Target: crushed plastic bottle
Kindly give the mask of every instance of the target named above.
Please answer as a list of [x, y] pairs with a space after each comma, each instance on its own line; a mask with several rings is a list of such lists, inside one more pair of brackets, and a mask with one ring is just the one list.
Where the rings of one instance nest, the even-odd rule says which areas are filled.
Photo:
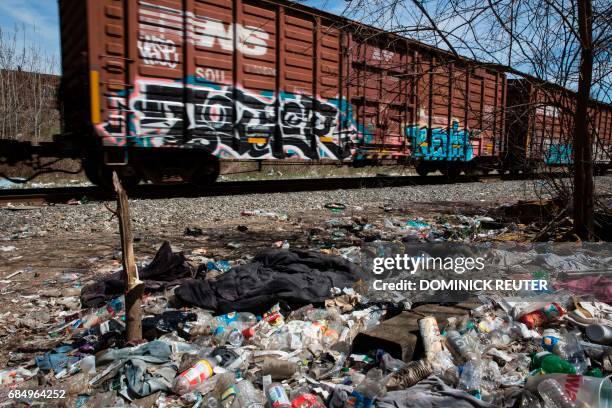
[[401, 370], [406, 364], [401, 360], [393, 358], [391, 355], [383, 350], [378, 350], [377, 354], [377, 358], [380, 362], [380, 367], [387, 372], [395, 372]]
[[464, 361], [474, 360], [478, 358], [478, 354], [474, 350], [469, 343], [467, 338], [461, 335], [457, 330], [451, 330], [446, 333], [446, 341], [449, 347], [454, 354], [458, 357]]
[[264, 404], [263, 397], [262, 393], [253, 385], [251, 381], [244, 379], [242, 379], [235, 384], [236, 395], [236, 399], [233, 408], [264, 408]]
[[235, 400], [237, 395], [235, 376], [233, 373], [226, 372], [217, 375], [217, 379], [216, 386], [214, 392], [218, 405], [222, 408], [229, 408], [233, 406]]
[[381, 397], [386, 394], [385, 381], [383, 381], [383, 375], [381, 369], [374, 368], [369, 370], [364, 379], [355, 389], [352, 393], [349, 402], [350, 406], [356, 408], [368, 408], [373, 406], [376, 397]]
[[182, 395], [193, 390], [206, 380], [214, 375], [214, 368], [219, 365], [222, 360], [221, 356], [217, 356], [214, 358], [204, 358], [196, 362], [193, 366], [177, 376], [174, 381], [172, 389], [177, 395]]
[[590, 362], [581, 346], [575, 333], [569, 332], [564, 335], [563, 339], [558, 348], [559, 349], [558, 354], [574, 366], [577, 374], [584, 374], [588, 369]]
[[472, 395], [480, 400], [482, 398], [481, 393], [482, 367], [481, 361], [477, 360], [469, 360], [463, 367], [459, 381], [459, 387]]
[[215, 327], [213, 334], [217, 344], [222, 345], [228, 343], [235, 347], [240, 347], [243, 343], [245, 337], [244, 333], [257, 323], [257, 319], [255, 315], [247, 312], [241, 313], [234, 312], [215, 317], [214, 321]]
[[537, 388], [538, 391], [545, 403], [546, 408], [576, 408], [579, 406], [573, 402], [572, 402], [559, 383], [555, 379], [549, 378], [540, 382]]

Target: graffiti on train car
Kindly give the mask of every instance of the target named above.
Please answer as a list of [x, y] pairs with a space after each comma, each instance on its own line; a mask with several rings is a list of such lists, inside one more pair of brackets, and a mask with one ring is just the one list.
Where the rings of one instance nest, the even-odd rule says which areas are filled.
[[273, 146], [275, 134], [281, 134], [283, 153], [288, 157], [307, 159], [327, 159], [342, 160], [350, 157], [362, 134], [354, 124], [350, 103], [336, 99], [320, 100], [307, 95], [282, 92], [277, 99], [273, 91], [254, 94], [243, 89], [190, 79], [184, 84], [180, 82], [139, 79], [126, 101], [125, 95], [119, 95], [109, 98], [109, 120], [97, 127], [104, 140], [106, 145], [131, 145], [137, 147], [181, 146], [204, 148], [220, 158], [259, 159], [275, 159]]
[[405, 131], [412, 147], [412, 156], [417, 159], [428, 160], [469, 161], [475, 157], [475, 151], [471, 143], [471, 132], [465, 129], [460, 129], [458, 121], [454, 120], [450, 129], [444, 128], [431, 128], [431, 141], [428, 141], [428, 128], [425, 126], [414, 125], [406, 127]]
[[552, 166], [555, 165], [565, 165], [573, 163], [573, 155], [572, 148], [571, 144], [557, 143], [550, 143], [544, 154], [545, 158], [545, 163]]
[[[138, 48], [145, 64], [165, 66], [171, 68], [176, 66], [168, 66], [180, 60], [174, 41], [168, 38], [165, 33], [180, 39], [186, 36], [186, 41], [199, 47], [210, 48], [219, 47], [225, 51], [232, 51], [237, 50], [246, 55], [253, 56], [264, 56], [268, 51], [268, 43], [271, 35], [260, 27], [224, 22], [211, 17], [148, 3], [142, 2], [139, 9], [139, 22], [140, 38], [138, 42]], [[186, 19], [187, 25], [183, 25]]]

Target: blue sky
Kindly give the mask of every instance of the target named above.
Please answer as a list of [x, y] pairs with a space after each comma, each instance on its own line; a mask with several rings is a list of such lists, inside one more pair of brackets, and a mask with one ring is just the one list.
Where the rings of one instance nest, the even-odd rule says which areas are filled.
[[58, 4], [56, 0], [0, 0], [0, 26], [3, 31], [7, 31], [12, 34], [17, 26], [21, 34], [19, 38], [20, 44], [23, 42], [23, 36], [24, 28], [27, 35], [25, 39], [26, 43], [38, 45], [41, 49], [47, 53], [57, 56], [59, 62], [60, 48], [59, 19], [58, 12]]

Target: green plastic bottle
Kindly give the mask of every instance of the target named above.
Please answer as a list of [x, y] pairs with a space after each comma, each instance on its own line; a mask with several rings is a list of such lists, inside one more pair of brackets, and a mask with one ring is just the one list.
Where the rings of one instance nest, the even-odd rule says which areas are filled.
[[571, 374], [575, 374], [576, 372], [575, 368], [572, 364], [558, 356], [552, 353], [545, 351], [538, 353], [534, 353], [532, 356], [532, 360], [533, 368], [535, 369], [539, 368], [546, 374], [556, 373]]

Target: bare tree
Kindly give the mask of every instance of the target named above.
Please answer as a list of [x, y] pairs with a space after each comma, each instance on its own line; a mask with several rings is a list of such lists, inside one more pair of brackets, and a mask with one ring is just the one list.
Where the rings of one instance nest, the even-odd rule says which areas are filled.
[[54, 74], [57, 70], [57, 61], [54, 55], [46, 53], [38, 43], [27, 42], [28, 34], [25, 27], [16, 27], [12, 33], [0, 27], [0, 138], [22, 140], [29, 140], [35, 143], [49, 139], [53, 133], [59, 131], [59, 114], [56, 99], [59, 82], [59, 76]]
[[[560, 181], [551, 177], [551, 189], [573, 202], [575, 231], [580, 238], [588, 240], [593, 236], [593, 148], [598, 142], [598, 131], [590, 98], [610, 101], [612, 94], [612, 79], [610, 58], [612, 35], [609, 29], [612, 6], [607, 0], [360, 0], [348, 0], [343, 14], [348, 17], [447, 50], [453, 55], [505, 66], [510, 73], [509, 78], [522, 78], [529, 83], [530, 92], [537, 93], [540, 97], [526, 100], [531, 106], [520, 106], [523, 111], [541, 112], [544, 118], [515, 118], [534, 121], [532, 129], [540, 129], [544, 136], [539, 139], [546, 145], [528, 145], [524, 157], [541, 157], [546, 168], [550, 169], [551, 159], [545, 156], [551, 152], [572, 156], [573, 163], [560, 161], [573, 173], [573, 177]], [[559, 152], [561, 145], [570, 146], [570, 151]], [[578, 92], [570, 95], [566, 89]]]

